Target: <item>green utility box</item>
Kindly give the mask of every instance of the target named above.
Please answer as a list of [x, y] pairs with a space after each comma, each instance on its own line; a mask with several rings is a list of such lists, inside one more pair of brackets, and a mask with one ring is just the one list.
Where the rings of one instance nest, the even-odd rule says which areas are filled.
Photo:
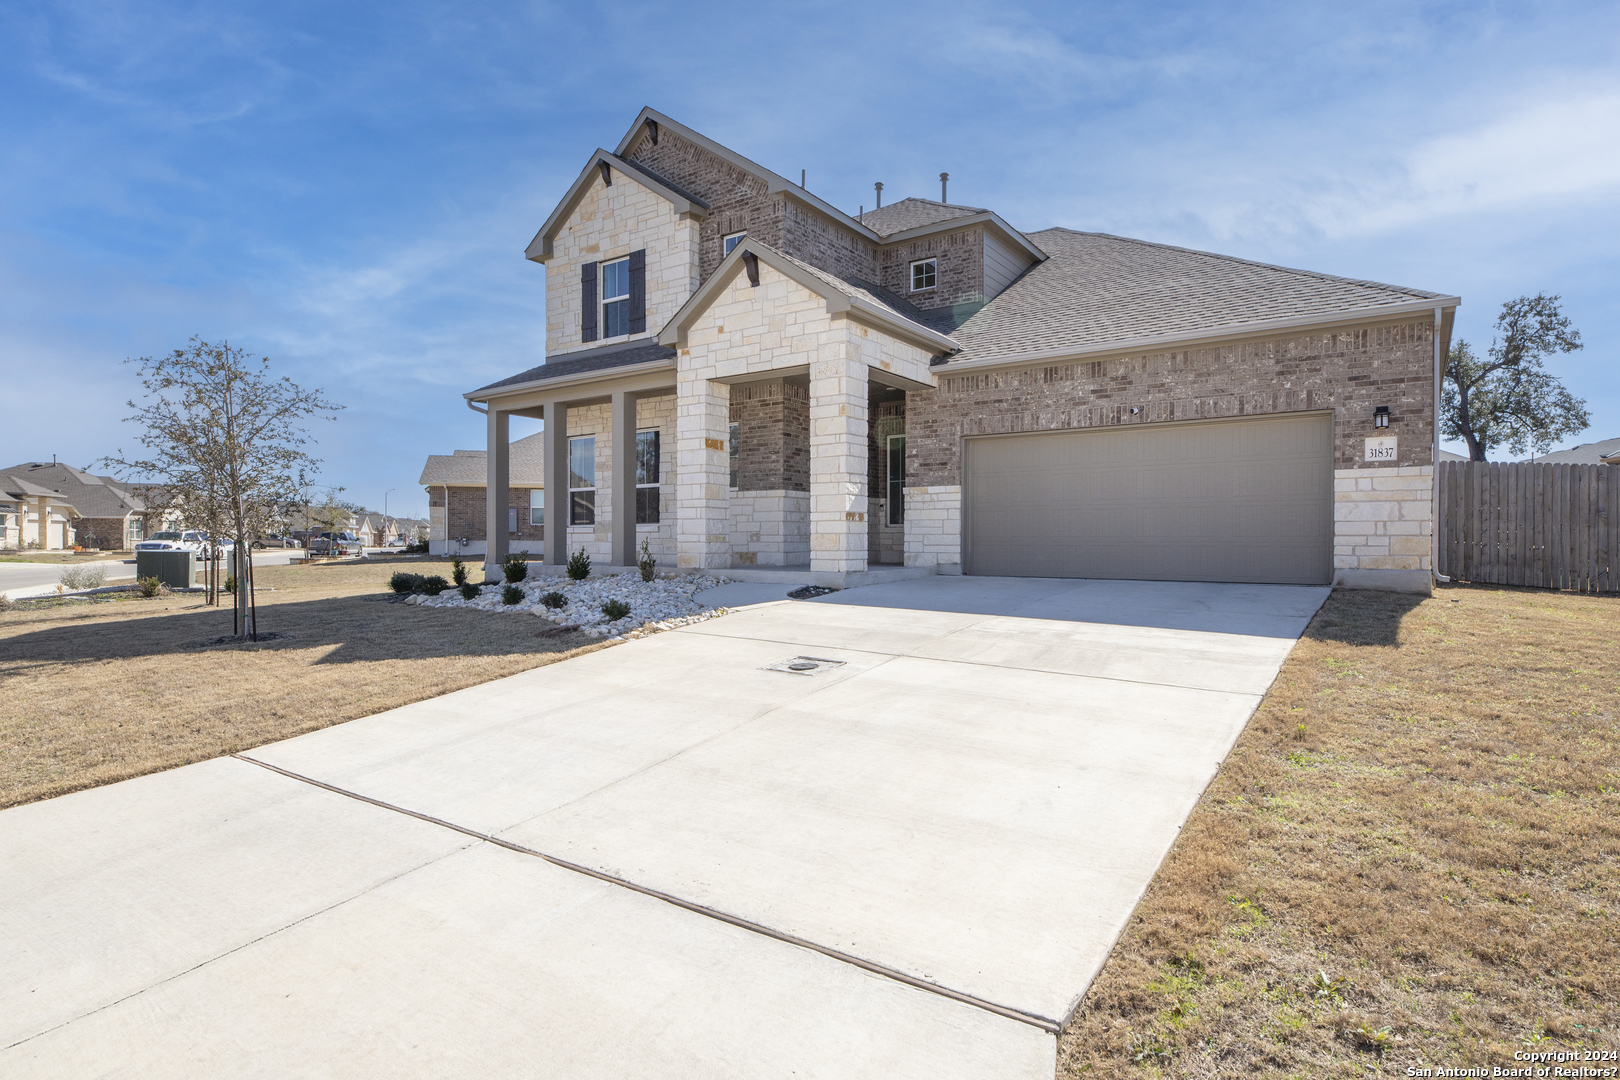
[[193, 552], [180, 550], [162, 551], [136, 551], [136, 575], [138, 579], [156, 577], [165, 585], [172, 589], [190, 588], [195, 582], [197, 556]]

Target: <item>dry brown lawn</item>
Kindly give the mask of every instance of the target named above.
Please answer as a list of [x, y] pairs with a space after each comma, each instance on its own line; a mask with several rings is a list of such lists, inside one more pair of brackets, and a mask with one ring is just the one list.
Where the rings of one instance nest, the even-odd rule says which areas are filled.
[[1452, 586], [1427, 599], [1337, 591], [1319, 613], [1193, 815], [1060, 1042], [1059, 1077], [1332, 1077], [1406, 1074], [1407, 1067], [1514, 1065], [1514, 1051], [1620, 1047], [1620, 600], [1487, 586]]
[[0, 614], [0, 808], [231, 753], [519, 672], [602, 646], [577, 634], [542, 639], [535, 634], [551, 625], [539, 618], [393, 604], [385, 582], [394, 570], [450, 574], [444, 561], [421, 558], [257, 568], [260, 630], [285, 636], [258, 644], [209, 644], [233, 631], [231, 609], [205, 607], [196, 595], [16, 608]]

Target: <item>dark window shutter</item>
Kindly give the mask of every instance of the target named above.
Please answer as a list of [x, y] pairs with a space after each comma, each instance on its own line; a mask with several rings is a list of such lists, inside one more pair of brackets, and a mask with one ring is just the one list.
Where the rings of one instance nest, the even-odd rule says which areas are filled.
[[645, 333], [646, 328], [645, 279], [645, 248], [630, 253], [628, 259], [629, 281], [629, 334]]
[[582, 342], [592, 342], [598, 340], [598, 321], [597, 262], [582, 263], [581, 272], [581, 293], [582, 313], [581, 311]]

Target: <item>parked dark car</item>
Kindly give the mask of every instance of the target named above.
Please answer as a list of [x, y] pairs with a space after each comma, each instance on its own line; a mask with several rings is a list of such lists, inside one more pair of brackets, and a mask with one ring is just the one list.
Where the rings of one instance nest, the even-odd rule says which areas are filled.
[[322, 532], [310, 541], [309, 548], [310, 554], [357, 555], [363, 551], [363, 544], [354, 534], [347, 532], [329, 532]]
[[260, 549], [273, 548], [302, 548], [302, 542], [296, 538], [277, 534], [269, 534], [253, 542], [253, 546]]

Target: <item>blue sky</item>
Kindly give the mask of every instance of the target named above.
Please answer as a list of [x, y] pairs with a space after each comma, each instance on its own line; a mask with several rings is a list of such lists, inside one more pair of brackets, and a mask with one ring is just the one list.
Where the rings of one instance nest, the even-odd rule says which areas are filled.
[[425, 513], [418, 477], [425, 454], [483, 446], [483, 427], [459, 394], [537, 363], [543, 356], [543, 271], [522, 250], [595, 147], [613, 145], [648, 104], [786, 175], [807, 169], [812, 191], [852, 212], [882, 179], [887, 199], [938, 195], [937, 173], [951, 172], [951, 200], [994, 208], [1017, 227], [1097, 230], [1462, 295], [1458, 334], [1484, 347], [1500, 303], [1522, 293], [1557, 292], [1588, 345], [1555, 368], [1592, 409], [1594, 426], [1571, 444], [1620, 434], [1620, 4], [950, 4], [347, 4], [0, 3], [0, 363], [9, 397], [0, 431], [0, 464], [53, 455], [81, 467], [134, 441], [122, 419], [137, 388], [126, 358], [170, 351], [194, 334], [244, 345], [349, 408], [317, 431], [326, 479], [370, 506]]

